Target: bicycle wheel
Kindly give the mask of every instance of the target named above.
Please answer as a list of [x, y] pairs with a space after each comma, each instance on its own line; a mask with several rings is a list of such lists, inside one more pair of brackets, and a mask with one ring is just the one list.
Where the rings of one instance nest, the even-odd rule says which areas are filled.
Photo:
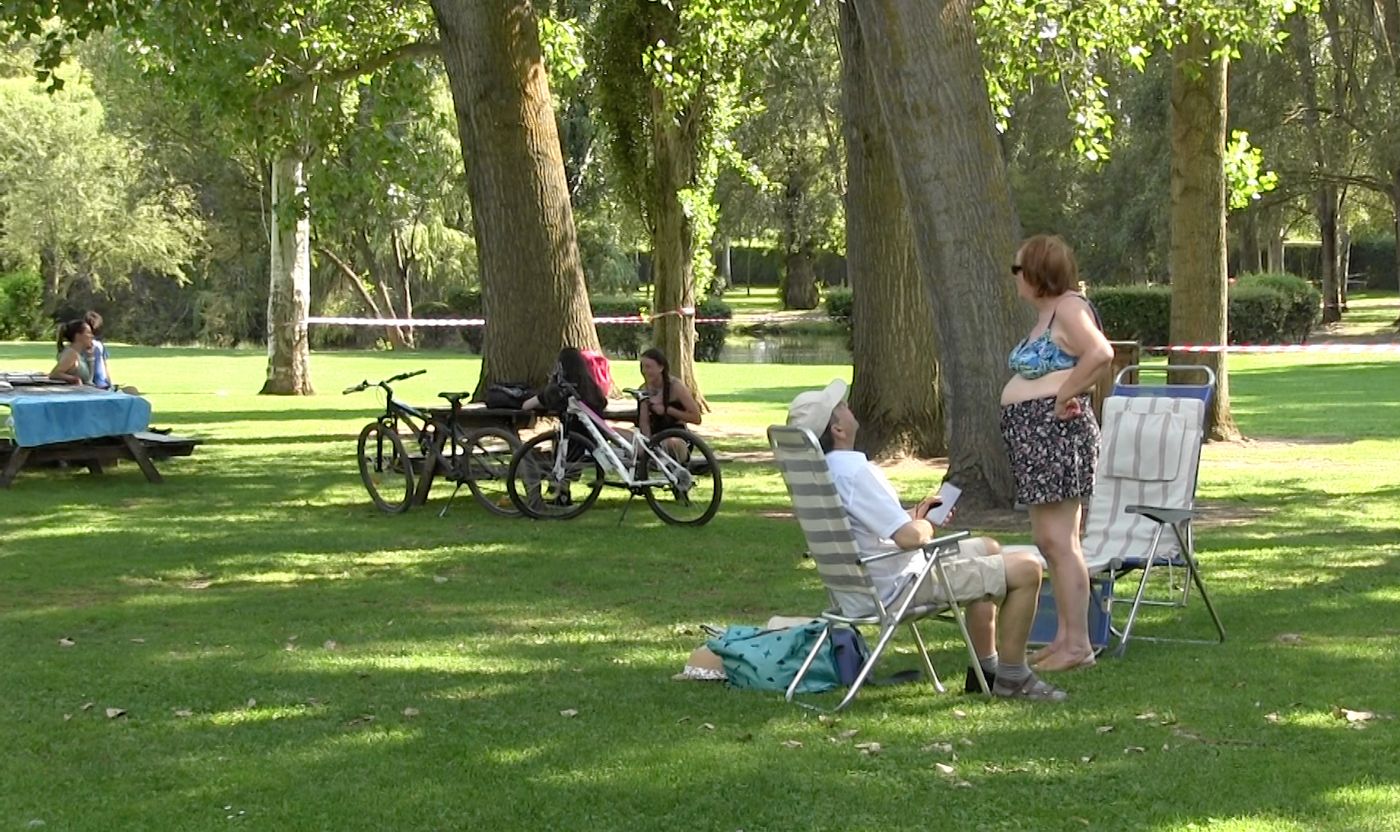
[[569, 433], [561, 440], [560, 433], [552, 432], [537, 436], [524, 443], [511, 460], [507, 481], [509, 496], [515, 507], [525, 515], [537, 519], [571, 519], [583, 513], [595, 502], [603, 485], [604, 470], [594, 457], [594, 442], [580, 433]]
[[680, 525], [703, 525], [712, 519], [719, 508], [723, 491], [722, 480], [717, 460], [709, 446], [696, 435], [685, 429], [675, 428], [656, 433], [649, 441], [650, 449], [661, 461], [660, 469], [650, 454], [643, 453], [642, 479], [665, 479], [668, 484], [650, 486], [645, 489], [645, 497], [652, 510], [666, 523]]
[[374, 504], [385, 513], [402, 513], [409, 507], [414, 493], [414, 473], [412, 460], [405, 446], [404, 439], [391, 427], [378, 421], [365, 426], [358, 439], [357, 448], [359, 470], [362, 481]]
[[490, 512], [503, 516], [514, 517], [520, 514], [510, 498], [508, 490], [508, 476], [512, 457], [522, 445], [517, 435], [501, 428], [487, 427], [470, 432], [463, 443], [466, 484], [478, 502]]

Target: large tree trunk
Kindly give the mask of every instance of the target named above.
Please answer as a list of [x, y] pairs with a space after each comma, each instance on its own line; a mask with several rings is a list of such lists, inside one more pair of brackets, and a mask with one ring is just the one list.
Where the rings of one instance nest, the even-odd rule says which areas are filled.
[[[1170, 335], [1172, 343], [1224, 345], [1227, 339], [1226, 187], [1224, 169], [1227, 57], [1212, 59], [1210, 43], [1197, 32], [1174, 50], [1171, 98], [1171, 174], [1170, 179], [1171, 243], [1169, 263], [1172, 285]], [[1218, 381], [1208, 420], [1212, 439], [1235, 439], [1240, 436], [1230, 413], [1226, 353], [1215, 352], [1195, 354], [1172, 354], [1172, 365], [1201, 364], [1214, 370]]]
[[1240, 249], [1239, 272], [1245, 274], [1253, 274], [1261, 272], [1263, 265], [1260, 235], [1261, 218], [1259, 212], [1254, 210], [1247, 210], [1239, 213], [1239, 235]]
[[784, 192], [782, 216], [782, 239], [785, 258], [780, 287], [783, 310], [808, 310], [816, 308], [820, 300], [816, 279], [813, 247], [804, 230], [801, 219], [807, 186], [802, 160], [798, 157], [799, 151], [792, 149], [785, 153], [787, 160], [787, 171]]
[[1337, 186], [1330, 184], [1325, 184], [1318, 187], [1315, 197], [1315, 210], [1320, 232], [1320, 262], [1323, 305], [1322, 324], [1337, 323], [1341, 318], [1341, 294], [1337, 269], [1339, 263], [1338, 240], [1338, 225], [1339, 199]]
[[666, 108], [666, 95], [654, 86], [650, 93], [654, 172], [650, 204], [653, 292], [653, 336], [656, 346], [663, 351], [673, 372], [692, 391], [703, 410], [707, 407], [695, 376], [694, 357], [696, 334], [693, 311], [695, 304], [694, 254], [696, 243], [694, 225], [681, 199], [681, 192], [694, 184], [698, 149], [696, 136], [688, 129], [702, 121], [695, 113], [677, 115]]
[[57, 315], [61, 294], [61, 258], [54, 245], [45, 245], [40, 252], [40, 272], [42, 288], [42, 309], [45, 315], [52, 318]]
[[310, 220], [305, 204], [304, 159], [299, 152], [288, 149], [279, 155], [272, 166], [271, 191], [273, 221], [270, 233], [270, 280], [267, 316], [267, 378], [259, 394], [308, 395], [313, 393], [309, 370], [309, 344], [306, 320], [309, 314], [310, 282]]
[[510, 379], [537, 384], [545, 381], [561, 347], [599, 348], [586, 291], [556, 125], [539, 40], [537, 19], [529, 0], [431, 0], [442, 36], [443, 59], [453, 96], [465, 166], [482, 282], [485, 324], [480, 391], [491, 382]]
[[936, 336], [944, 373], [950, 452], [948, 478], [964, 488], [964, 498], [973, 506], [1012, 506], [1014, 486], [999, 427], [999, 395], [1007, 374], [1004, 355], [1030, 324], [1029, 310], [1017, 301], [1008, 269], [1015, 251], [1014, 214], [1007, 177], [995, 130], [971, 13], [974, 0], [865, 0], [855, 3], [875, 85], [900, 172], [901, 186], [911, 223], [917, 263], [937, 317]]
[[846, 194], [847, 275], [853, 294], [853, 385], [850, 402], [860, 424], [859, 448], [874, 457], [908, 453], [926, 457], [946, 455], [945, 426], [941, 398], [933, 310], [919, 274], [893, 150], [880, 110], [855, 10], [849, 2], [840, 5], [840, 43], [842, 51], [842, 95], [848, 188]]

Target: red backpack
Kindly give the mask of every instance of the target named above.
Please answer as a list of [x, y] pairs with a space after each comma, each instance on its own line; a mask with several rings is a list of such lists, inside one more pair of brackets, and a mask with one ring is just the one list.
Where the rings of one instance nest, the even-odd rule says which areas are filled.
[[581, 353], [592, 377], [604, 397], [612, 396], [613, 384], [609, 361], [600, 351], [592, 350], [582, 350]]

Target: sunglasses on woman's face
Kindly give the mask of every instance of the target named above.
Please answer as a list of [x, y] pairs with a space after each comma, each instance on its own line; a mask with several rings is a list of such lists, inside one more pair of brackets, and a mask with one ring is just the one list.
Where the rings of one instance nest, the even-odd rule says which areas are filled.
[[1018, 275], [1022, 274], [1023, 270], [1022, 266], [1018, 264], [1014, 264], [1010, 267], [1010, 271], [1012, 275]]

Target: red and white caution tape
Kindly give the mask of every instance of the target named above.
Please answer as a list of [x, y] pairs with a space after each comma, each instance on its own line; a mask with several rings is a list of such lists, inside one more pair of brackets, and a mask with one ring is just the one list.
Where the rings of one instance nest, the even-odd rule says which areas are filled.
[[1141, 348], [1143, 352], [1201, 353], [1259, 354], [1264, 353], [1326, 353], [1345, 354], [1368, 353], [1400, 353], [1400, 343], [1369, 343], [1361, 344], [1339, 343], [1318, 344], [1258, 345], [1191, 345], [1145, 346]]
[[[486, 322], [484, 318], [375, 318], [328, 316], [307, 316], [305, 324], [317, 324], [363, 326], [436, 327], [472, 327], [483, 326]], [[659, 318], [671, 316], [693, 316], [695, 309], [689, 308], [660, 313], [654, 316], [598, 316], [591, 320], [596, 324], [647, 325]], [[731, 318], [694, 318], [696, 323], [732, 323]], [[747, 322], [763, 323], [768, 321], [759, 319]]]

